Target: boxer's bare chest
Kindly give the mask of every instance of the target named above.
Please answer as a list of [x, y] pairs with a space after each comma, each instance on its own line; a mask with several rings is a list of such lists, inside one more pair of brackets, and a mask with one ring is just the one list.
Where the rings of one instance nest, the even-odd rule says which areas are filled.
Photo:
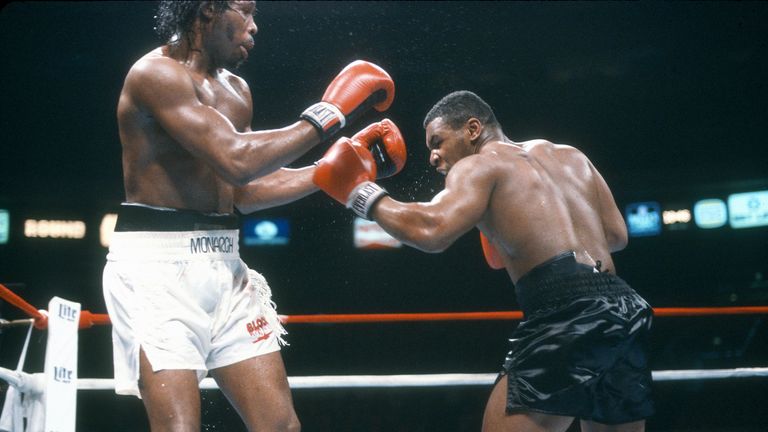
[[194, 82], [197, 96], [201, 103], [210, 107], [216, 110], [230, 120], [238, 131], [242, 132], [250, 125], [251, 119], [251, 112], [249, 104], [242, 92], [238, 91], [226, 75], [220, 75], [216, 77], [202, 76], [191, 74]]

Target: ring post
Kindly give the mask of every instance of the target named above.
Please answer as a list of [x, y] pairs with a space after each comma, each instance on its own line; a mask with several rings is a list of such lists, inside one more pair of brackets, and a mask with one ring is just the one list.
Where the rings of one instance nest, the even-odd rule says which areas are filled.
[[77, 376], [78, 334], [78, 327], [81, 304], [55, 297], [49, 302], [48, 317], [48, 335], [44, 370], [46, 383], [45, 402], [46, 411], [44, 432], [74, 432], [76, 420]]

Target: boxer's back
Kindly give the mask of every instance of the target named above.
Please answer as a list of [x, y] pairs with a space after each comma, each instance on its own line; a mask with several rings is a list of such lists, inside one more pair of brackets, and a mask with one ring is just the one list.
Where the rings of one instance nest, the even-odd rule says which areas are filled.
[[485, 221], [503, 245], [510, 259], [510, 276], [515, 281], [533, 267], [562, 252], [572, 250], [576, 252], [577, 260], [586, 264], [595, 265], [597, 260], [601, 261], [604, 269], [614, 270], [610, 253], [616, 246], [615, 236], [622, 237], [620, 232], [623, 221], [604, 182], [585, 155], [573, 147], [553, 144], [542, 139], [516, 144], [492, 143], [489, 149], [494, 151], [498, 160], [496, 184]]

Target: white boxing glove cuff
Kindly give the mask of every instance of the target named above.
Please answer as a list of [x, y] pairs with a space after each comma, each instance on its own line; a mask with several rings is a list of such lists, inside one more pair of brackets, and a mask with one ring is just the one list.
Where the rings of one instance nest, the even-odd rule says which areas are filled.
[[365, 182], [361, 183], [352, 191], [347, 201], [346, 207], [352, 209], [354, 213], [363, 218], [371, 220], [370, 213], [374, 204], [380, 199], [389, 194], [385, 190], [375, 183], [368, 181]]
[[339, 108], [332, 104], [327, 102], [318, 102], [303, 111], [300, 117], [308, 121], [316, 127], [321, 134], [323, 140], [333, 135], [346, 125], [346, 118]]

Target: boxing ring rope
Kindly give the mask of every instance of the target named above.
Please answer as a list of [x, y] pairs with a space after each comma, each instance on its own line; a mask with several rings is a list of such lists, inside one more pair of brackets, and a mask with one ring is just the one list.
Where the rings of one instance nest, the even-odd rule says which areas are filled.
[[[80, 304], [56, 297], [49, 304], [49, 311], [37, 309], [0, 283], [0, 298], [27, 314], [29, 318], [9, 321], [0, 319], [0, 329], [24, 326], [28, 327], [26, 340], [16, 371], [0, 367], [0, 378], [9, 384], [0, 418], [0, 431], [29, 432], [56, 430], [63, 432], [74, 432], [76, 411], [76, 392], [83, 390], [111, 390], [115, 389], [114, 378], [78, 378], [77, 373], [78, 329], [110, 324], [109, 316], [80, 309]], [[291, 389], [389, 388], [464, 386], [491, 386], [496, 379], [497, 373], [444, 373], [439, 374], [385, 375], [336, 375], [287, 377]], [[284, 324], [414, 322], [440, 321], [519, 320], [523, 318], [522, 311], [497, 311], [490, 312], [393, 313], [357, 314], [279, 315]], [[750, 368], [678, 370], [651, 371], [654, 382], [768, 377], [768, 366]], [[663, 317], [768, 314], [768, 306], [742, 306], [744, 307], [654, 308], [655, 315]], [[33, 328], [48, 331], [45, 365], [43, 373], [27, 373], [23, 371], [24, 360]], [[214, 390], [219, 388], [213, 378], [204, 378], [200, 384], [202, 390]]]
[[[496, 377], [496, 373], [451, 373], [447, 374], [381, 375], [341, 375], [288, 377], [290, 386], [296, 389], [320, 388], [387, 387], [413, 387], [491, 385]], [[417, 322], [441, 321], [521, 320], [523, 316], [522, 311], [495, 311], [487, 312], [394, 313], [347, 314], [280, 315], [281, 321], [286, 324]], [[654, 381], [666, 381], [768, 377], [768, 367], [752, 368], [677, 370], [652, 371]], [[680, 307], [654, 308], [654, 315], [659, 317], [745, 315], [768, 314], [768, 306], [740, 306], [736, 307]], [[0, 320], [0, 328], [33, 324], [37, 329], [47, 329], [47, 312], [36, 308], [0, 283], [0, 298], [17, 307], [31, 318], [11, 321]], [[82, 310], [79, 317], [78, 328], [89, 328], [95, 325], [110, 325], [109, 315]], [[78, 378], [77, 390], [109, 390], [114, 388], [114, 379]], [[0, 377], [14, 385], [23, 384], [26, 373], [0, 368]], [[205, 378], [200, 385], [200, 389], [217, 389], [217, 384], [210, 378]]]
[[[327, 314], [295, 315], [280, 315], [280, 320], [285, 324], [340, 323], [373, 323], [396, 322], [451, 321], [508, 320], [521, 320], [524, 314], [520, 311], [493, 311], [491, 312], [451, 312], [429, 313], [384, 313], [362, 314]], [[726, 315], [743, 315], [768, 314], [768, 306], [737, 306], [733, 307], [661, 307], [653, 309], [655, 317], [711, 316]], [[47, 321], [46, 311], [38, 310], [0, 283], [0, 298], [17, 307], [34, 320], [35, 327], [39, 329], [45, 329]], [[110, 320], [108, 314], [100, 314], [84, 310], [80, 312], [79, 328], [89, 328], [95, 325], [110, 325]], [[18, 321], [0, 321], [0, 328], [12, 325]]]
[[[486, 320], [521, 320], [524, 314], [520, 311], [498, 311], [496, 312], [457, 312], [435, 313], [395, 313], [373, 314], [327, 314], [305, 315], [280, 315], [281, 321], [287, 324], [310, 323], [325, 323], [408, 322], [435, 321], [463, 321]], [[768, 306], [743, 306], [741, 307], [680, 307], [654, 308], [654, 316], [661, 317], [703, 316], [768, 314]]]
[[[391, 375], [337, 375], [315, 376], [294, 376], [288, 377], [289, 384], [292, 389], [345, 388], [436, 387], [461, 386], [491, 386], [497, 377], [497, 373], [447, 373], [445, 374], [413, 374]], [[717, 369], [673, 370], [652, 371], [654, 382], [673, 381], [704, 380], [768, 377], [768, 367], [751, 368]], [[91, 378], [78, 380], [78, 390], [114, 390], [114, 381], [110, 379]], [[208, 390], [219, 388], [212, 378], [204, 378], [200, 384], [200, 388]]]
[[[496, 311], [492, 312], [452, 312], [430, 313], [384, 313], [362, 314], [322, 314], [300, 315], [279, 315], [281, 322], [285, 324], [355, 323], [415, 322], [440, 321], [476, 321], [499, 320], [520, 320], [523, 316], [522, 311]], [[738, 307], [665, 307], [653, 308], [655, 317], [676, 317], [768, 314], [768, 306], [742, 306]], [[111, 324], [108, 314], [98, 314], [85, 310], [80, 313], [79, 329], [89, 328], [95, 325], [107, 325]], [[47, 324], [38, 322], [38, 318], [32, 318], [8, 321], [0, 319], [0, 329], [15, 326], [23, 326], [33, 321], [37, 329], [45, 329]], [[48, 320], [43, 315], [41, 319]]]

